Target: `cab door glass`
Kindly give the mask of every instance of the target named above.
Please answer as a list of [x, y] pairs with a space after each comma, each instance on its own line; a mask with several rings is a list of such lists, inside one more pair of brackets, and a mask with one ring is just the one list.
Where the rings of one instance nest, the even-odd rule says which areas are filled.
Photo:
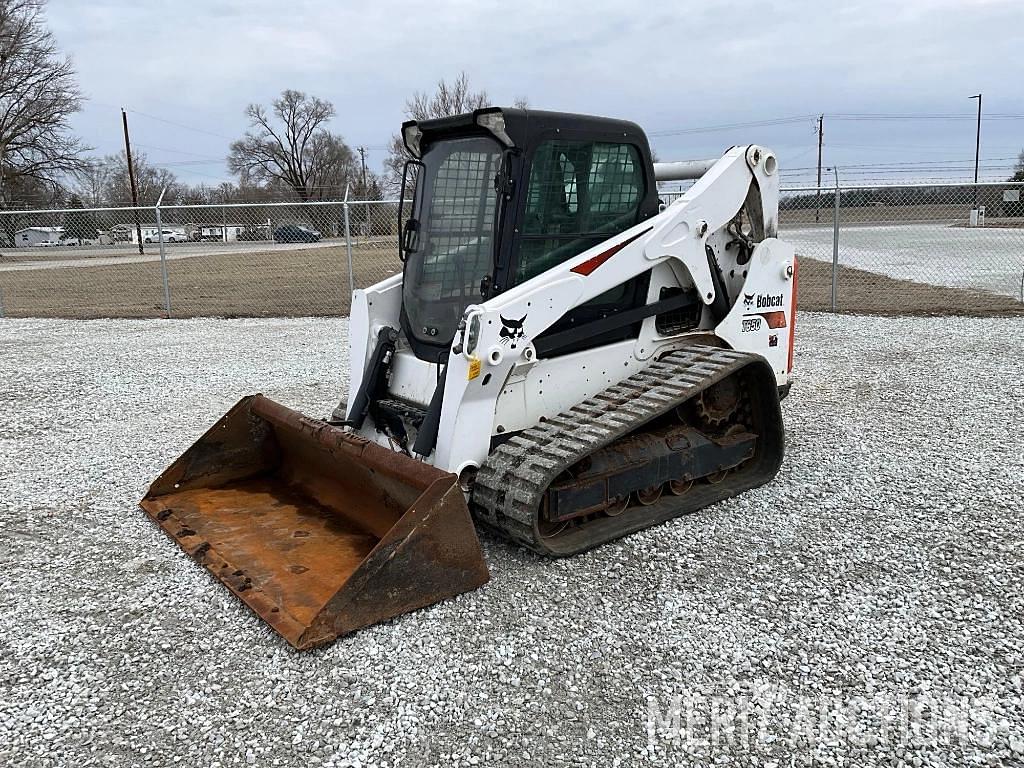
[[634, 145], [598, 142], [551, 140], [541, 144], [534, 155], [530, 172], [525, 211], [519, 244], [516, 283], [521, 282], [542, 273], [636, 223], [644, 185], [639, 154]]

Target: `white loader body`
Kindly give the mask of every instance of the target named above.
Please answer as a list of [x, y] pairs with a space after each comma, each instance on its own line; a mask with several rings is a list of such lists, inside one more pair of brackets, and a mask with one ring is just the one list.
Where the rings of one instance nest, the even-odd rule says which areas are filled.
[[[663, 354], [712, 335], [729, 348], [761, 355], [770, 363], [780, 389], [789, 386], [795, 313], [796, 265], [792, 245], [776, 238], [778, 201], [777, 161], [771, 151], [754, 145], [733, 148], [707, 170], [685, 194], [659, 214], [482, 303], [468, 306], [449, 355], [436, 451], [419, 459], [459, 475], [485, 463], [494, 437], [533, 426], [638, 371]], [[657, 301], [663, 288], [696, 288], [706, 306], [699, 329], [676, 335], [659, 333], [655, 316], [645, 318], [638, 338], [543, 360], [532, 341], [569, 311], [650, 269], [649, 303]], [[353, 294], [350, 333], [351, 393], [358, 390], [380, 329], [399, 326], [402, 299], [401, 273]], [[394, 396], [426, 408], [439, 377], [438, 364], [418, 359], [400, 337], [391, 365], [388, 392]], [[765, 235], [746, 264], [730, 263], [728, 226], [742, 207], [751, 189], [759, 191], [762, 220], [756, 224]], [[708, 310], [717, 293], [706, 253], [714, 252], [733, 303], [727, 315], [716, 324]], [[369, 422], [360, 429], [363, 437], [393, 449], [393, 441]]]

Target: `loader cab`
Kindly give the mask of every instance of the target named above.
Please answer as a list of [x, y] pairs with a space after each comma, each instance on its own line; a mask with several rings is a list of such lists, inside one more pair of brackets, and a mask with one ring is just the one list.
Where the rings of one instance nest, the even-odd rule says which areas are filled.
[[[403, 140], [413, 158], [405, 165], [400, 212], [400, 251], [404, 264], [402, 322], [404, 333], [417, 357], [435, 362], [444, 360], [465, 309], [538, 275], [600, 242], [659, 212], [652, 160], [646, 136], [635, 123], [589, 116], [531, 110], [486, 108], [465, 115], [403, 124]], [[632, 279], [568, 314], [548, 331], [553, 333], [645, 303], [649, 278], [646, 274]], [[630, 326], [581, 341], [560, 353], [606, 344], [637, 334], [638, 328]]]

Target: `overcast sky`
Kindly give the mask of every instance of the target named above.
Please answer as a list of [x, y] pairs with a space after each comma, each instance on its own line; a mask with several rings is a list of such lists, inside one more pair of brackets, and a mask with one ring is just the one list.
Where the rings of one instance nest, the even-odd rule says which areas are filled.
[[[959, 161], [955, 175], [969, 180], [973, 172], [976, 103], [967, 96], [983, 91], [986, 119], [982, 133], [982, 174], [1003, 179], [1024, 142], [1024, 2], [1017, 0], [862, 2], [782, 2], [627, 3], [605, 0], [501, 3], [463, 0], [343, 2], [320, 0], [178, 0], [174, 3], [119, 0], [51, 0], [47, 17], [62, 47], [72, 55], [89, 101], [74, 126], [99, 155], [121, 149], [120, 106], [128, 107], [134, 146], [190, 183], [217, 183], [229, 177], [223, 164], [230, 140], [245, 132], [245, 104], [269, 101], [284, 88], [299, 89], [332, 101], [339, 112], [332, 126], [349, 144], [370, 146], [370, 163], [378, 169], [388, 137], [400, 124], [407, 95], [465, 70], [474, 86], [485, 89], [497, 105], [525, 95], [533, 107], [629, 118], [643, 126], [662, 160], [715, 156], [732, 144], [757, 142], [775, 148], [790, 181], [816, 162], [815, 115], [825, 113], [825, 161], [850, 180], [873, 180], [876, 173], [892, 177], [895, 170], [859, 166], [904, 163], [919, 179], [951, 175], [928, 164]], [[963, 119], [866, 120], [837, 116], [875, 114], [958, 115]], [[696, 132], [692, 129], [783, 119], [798, 118], [788, 122]]]

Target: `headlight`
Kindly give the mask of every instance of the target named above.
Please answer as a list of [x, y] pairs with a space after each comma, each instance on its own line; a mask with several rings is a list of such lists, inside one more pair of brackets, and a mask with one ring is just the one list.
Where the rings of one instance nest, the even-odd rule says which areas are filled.
[[480, 314], [473, 314], [470, 319], [467, 333], [465, 349], [467, 356], [472, 355], [475, 351], [479, 342], [481, 323]]
[[514, 143], [507, 133], [504, 116], [500, 109], [489, 109], [485, 111], [477, 111], [476, 116], [476, 120], [477, 124], [486, 129], [493, 135], [508, 147], [514, 146]]
[[407, 149], [417, 158], [421, 157], [420, 144], [422, 136], [422, 132], [415, 122], [410, 121], [403, 125], [402, 131], [403, 141]]

